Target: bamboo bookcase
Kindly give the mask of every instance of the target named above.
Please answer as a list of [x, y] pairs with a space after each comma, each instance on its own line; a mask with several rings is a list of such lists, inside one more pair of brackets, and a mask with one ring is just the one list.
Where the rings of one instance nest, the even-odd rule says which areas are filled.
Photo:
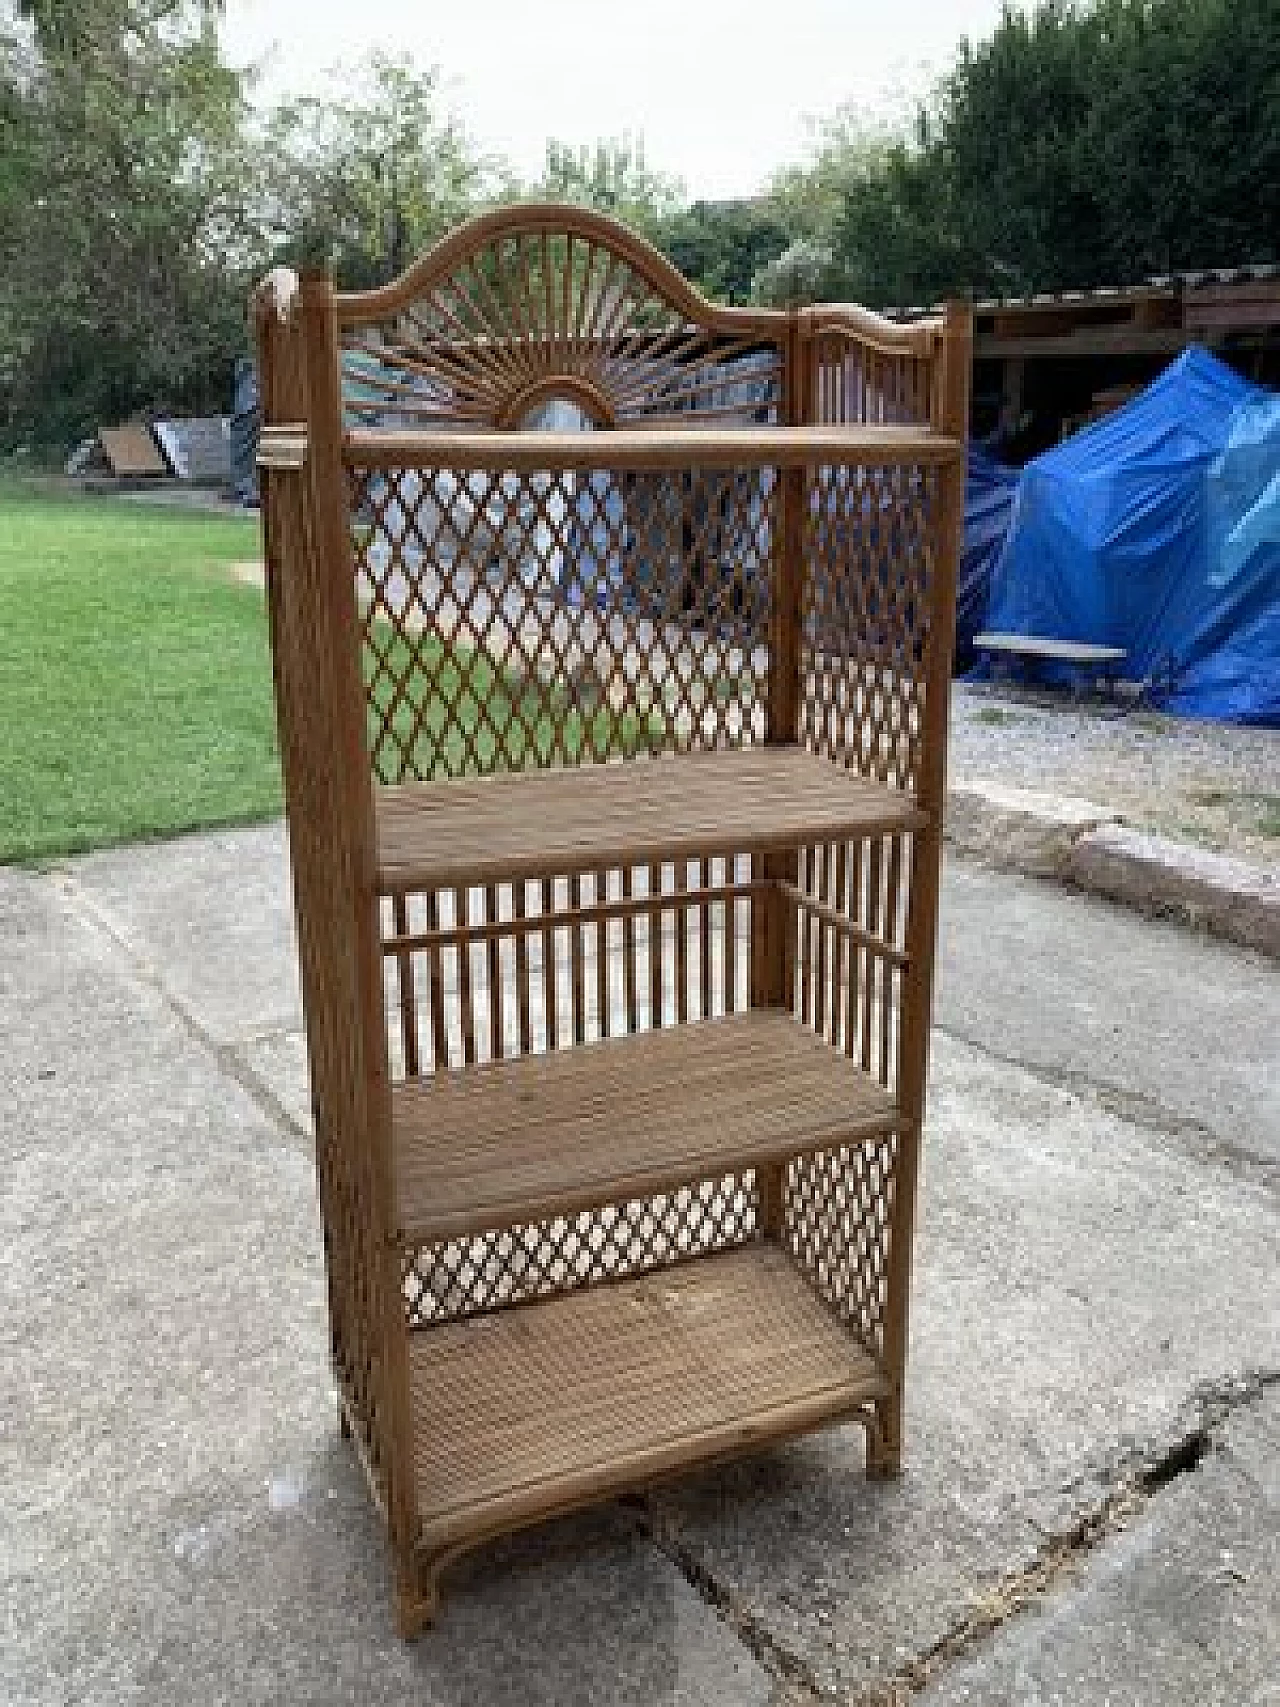
[[[384, 290], [342, 295], [323, 276], [272, 275], [257, 294], [268, 594], [340, 1413], [391, 1533], [400, 1629], [411, 1636], [433, 1616], [440, 1570], [483, 1539], [676, 1472], [832, 1422], [864, 1424], [872, 1473], [899, 1466], [913, 1209], [926, 1071], [970, 346], [967, 310], [902, 328], [851, 306], [757, 312], [712, 306], [651, 248], [614, 222], [571, 207], [515, 206], [466, 224]], [[553, 430], [570, 404], [594, 431]]]

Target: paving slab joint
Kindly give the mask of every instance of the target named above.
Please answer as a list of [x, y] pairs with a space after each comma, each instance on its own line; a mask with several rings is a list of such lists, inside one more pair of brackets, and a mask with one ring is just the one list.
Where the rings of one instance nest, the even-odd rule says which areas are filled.
[[126, 959], [133, 976], [156, 994], [190, 1039], [212, 1057], [221, 1073], [234, 1081], [287, 1140], [300, 1143], [310, 1152], [313, 1147], [312, 1133], [294, 1117], [271, 1084], [244, 1059], [242, 1049], [257, 1042], [271, 1040], [286, 1033], [274, 1029], [253, 1035], [234, 1044], [221, 1042], [203, 1025], [195, 1013], [171, 990], [159, 969], [132, 936], [126, 927], [64, 867], [52, 874], [66, 905], [82, 925], [98, 934]]
[[789, 1651], [729, 1586], [721, 1582], [682, 1540], [675, 1525], [667, 1519], [651, 1498], [641, 1498], [632, 1505], [639, 1525], [648, 1540], [668, 1559], [705, 1603], [715, 1612], [775, 1683], [773, 1707], [799, 1707], [832, 1701], [833, 1697], [821, 1687], [814, 1672], [803, 1659]]
[[[1201, 1383], [1190, 1394], [1182, 1410], [1184, 1425], [1171, 1444], [1154, 1456], [1149, 1448], [1128, 1456], [1098, 1478], [1111, 1486], [1106, 1497], [1061, 1531], [1049, 1534], [1033, 1560], [997, 1581], [970, 1612], [927, 1649], [909, 1659], [893, 1676], [872, 1682], [839, 1697], [844, 1707], [908, 1707], [910, 1700], [1015, 1617], [1079, 1569], [1084, 1559], [1136, 1516], [1167, 1487], [1183, 1475], [1194, 1474], [1214, 1446], [1214, 1436], [1234, 1413], [1259, 1402], [1270, 1389], [1280, 1384], [1280, 1369], [1254, 1369]], [[807, 1707], [835, 1699], [819, 1682], [813, 1669], [785, 1646], [732, 1588], [719, 1580], [690, 1547], [651, 1497], [625, 1502], [645, 1537], [670, 1561], [699, 1596], [723, 1621], [776, 1684], [772, 1707]]]
[[1008, 1067], [1054, 1089], [1091, 1102], [1109, 1114], [1173, 1144], [1197, 1163], [1213, 1162], [1229, 1170], [1236, 1177], [1273, 1192], [1280, 1190], [1280, 1163], [1223, 1136], [1202, 1120], [1178, 1112], [1145, 1093], [1080, 1071], [1029, 1060], [1020, 1053], [995, 1047], [988, 1038], [942, 1019], [934, 1019], [934, 1031], [1000, 1065]]
[[1136, 1516], [1169, 1485], [1183, 1475], [1194, 1474], [1214, 1446], [1217, 1432], [1231, 1415], [1260, 1401], [1271, 1388], [1280, 1384], [1280, 1370], [1251, 1370], [1198, 1385], [1183, 1408], [1188, 1425], [1167, 1448], [1154, 1457], [1149, 1451], [1122, 1461], [1106, 1479], [1113, 1485], [1107, 1497], [1060, 1532], [1049, 1535], [1033, 1560], [998, 1581], [967, 1615], [928, 1648], [905, 1663], [893, 1677], [863, 1688], [849, 1699], [848, 1707], [901, 1707], [1016, 1616], [1078, 1570], [1084, 1559]]

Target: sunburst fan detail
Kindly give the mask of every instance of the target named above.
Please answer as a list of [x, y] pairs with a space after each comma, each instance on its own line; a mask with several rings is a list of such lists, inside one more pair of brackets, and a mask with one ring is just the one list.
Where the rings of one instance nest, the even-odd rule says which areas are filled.
[[579, 209], [535, 206], [503, 211], [500, 222], [474, 221], [388, 289], [341, 298], [344, 396], [349, 425], [415, 428], [511, 428], [525, 424], [551, 398], [573, 402], [596, 426], [773, 424], [781, 420], [783, 315], [719, 308], [701, 298], [657, 252], [611, 221]]

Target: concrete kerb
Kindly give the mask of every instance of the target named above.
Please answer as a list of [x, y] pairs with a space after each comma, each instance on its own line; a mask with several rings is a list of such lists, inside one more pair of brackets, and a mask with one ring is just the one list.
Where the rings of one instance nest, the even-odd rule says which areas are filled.
[[1280, 874], [1191, 844], [1137, 830], [1125, 824], [1119, 814], [1081, 798], [1020, 789], [978, 778], [954, 782], [948, 793], [945, 836], [958, 853], [998, 869], [1058, 881], [1159, 917], [1171, 918], [1280, 960]]

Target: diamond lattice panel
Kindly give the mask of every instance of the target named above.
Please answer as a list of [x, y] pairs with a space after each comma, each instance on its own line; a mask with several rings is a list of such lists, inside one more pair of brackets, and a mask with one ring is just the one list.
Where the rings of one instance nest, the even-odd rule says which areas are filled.
[[753, 1171], [747, 1171], [654, 1197], [418, 1249], [405, 1259], [404, 1292], [407, 1321], [412, 1328], [473, 1315], [490, 1309], [646, 1271], [674, 1262], [732, 1247], [756, 1236], [759, 1195]]
[[867, 1350], [878, 1357], [882, 1352], [897, 1153], [897, 1136], [889, 1137], [798, 1158], [788, 1164], [784, 1180], [782, 1238], [818, 1292], [842, 1316]]
[[917, 786], [920, 766], [937, 494], [936, 470], [912, 465], [866, 468], [823, 467], [811, 486], [804, 527], [804, 563], [801, 593], [800, 737], [812, 750], [834, 758], [865, 775], [910, 791]]
[[771, 553], [776, 536], [777, 477], [767, 468], [657, 476], [564, 470], [520, 474], [439, 469], [355, 470], [351, 502], [372, 764], [377, 779], [388, 783], [669, 750], [740, 744], [764, 737], [767, 688]]

